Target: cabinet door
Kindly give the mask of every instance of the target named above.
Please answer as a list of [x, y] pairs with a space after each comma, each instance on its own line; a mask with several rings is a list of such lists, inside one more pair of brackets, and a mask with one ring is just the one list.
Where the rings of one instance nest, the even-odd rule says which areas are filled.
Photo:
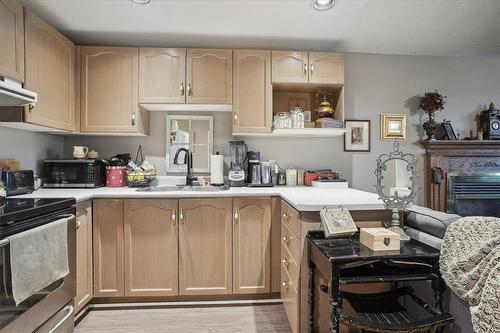
[[25, 68], [24, 61], [24, 35], [23, 12], [23, 7], [14, 0], [0, 0], [0, 57], [0, 76], [5, 76], [24, 83], [24, 72]]
[[270, 270], [270, 260], [271, 210], [271, 205], [270, 198], [234, 198], [233, 204], [233, 292], [238, 294], [259, 293], [265, 293], [270, 292], [270, 285], [271, 281]]
[[186, 79], [187, 83], [186, 92], [186, 102], [194, 104], [232, 104], [232, 50], [212, 49], [187, 49], [187, 58]]
[[230, 198], [222, 199], [180, 199], [179, 204], [179, 285], [181, 295], [232, 294], [232, 202]]
[[125, 200], [125, 216], [124, 233], [125, 255], [125, 296], [169, 296], [178, 294], [178, 257], [177, 208], [177, 199], [135, 199], [133, 200]]
[[185, 103], [185, 90], [186, 49], [182, 48], [178, 49], [172, 48], [141, 48], [139, 51], [139, 103]]
[[233, 133], [256, 132], [271, 132], [272, 122], [272, 96], [271, 73], [271, 56], [270, 51], [240, 50], [235, 50], [233, 59], [234, 67], [234, 91], [233, 114]]
[[310, 61], [309, 70], [309, 83], [332, 84], [344, 84], [344, 60], [342, 55], [337, 53], [315, 52], [309, 52], [309, 63]]
[[124, 296], [124, 263], [123, 226], [123, 212], [124, 205], [123, 200], [115, 199], [98, 199], [93, 201], [93, 248], [94, 270], [94, 297], [105, 297]]
[[93, 293], [92, 258], [92, 212], [91, 201], [78, 205], [76, 214], [77, 220], [76, 243], [76, 285], [75, 308], [75, 312], [79, 312], [93, 297]]
[[32, 13], [27, 10], [25, 18], [26, 72], [25, 87], [38, 93], [38, 100], [34, 107], [27, 110], [27, 121], [31, 123], [71, 131], [73, 127], [74, 118], [75, 88], [75, 47], [72, 42]]
[[81, 132], [138, 132], [139, 128], [138, 89], [138, 48], [101, 47], [81, 47]]
[[272, 83], [308, 83], [308, 52], [299, 52], [277, 51], [272, 51]]

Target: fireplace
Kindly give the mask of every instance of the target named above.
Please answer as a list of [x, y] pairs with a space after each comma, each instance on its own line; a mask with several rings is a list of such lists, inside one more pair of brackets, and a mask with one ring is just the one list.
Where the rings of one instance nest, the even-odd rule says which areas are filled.
[[500, 217], [500, 173], [448, 173], [447, 178], [448, 193], [447, 200], [447, 212], [454, 213], [464, 216], [493, 216]]

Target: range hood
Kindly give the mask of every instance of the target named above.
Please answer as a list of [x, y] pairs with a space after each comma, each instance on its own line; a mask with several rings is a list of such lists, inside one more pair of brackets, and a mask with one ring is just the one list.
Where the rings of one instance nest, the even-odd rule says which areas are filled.
[[21, 83], [6, 78], [0, 77], [0, 106], [20, 106], [37, 102], [37, 94], [29, 90], [22, 88]]

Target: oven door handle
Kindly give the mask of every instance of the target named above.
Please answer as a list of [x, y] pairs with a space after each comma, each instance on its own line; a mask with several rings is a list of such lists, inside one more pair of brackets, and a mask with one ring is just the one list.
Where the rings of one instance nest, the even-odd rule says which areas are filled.
[[53, 333], [57, 331], [73, 314], [74, 313], [74, 309], [73, 305], [69, 305], [64, 308], [64, 311], [67, 311], [67, 313], [49, 332], [49, 333]]

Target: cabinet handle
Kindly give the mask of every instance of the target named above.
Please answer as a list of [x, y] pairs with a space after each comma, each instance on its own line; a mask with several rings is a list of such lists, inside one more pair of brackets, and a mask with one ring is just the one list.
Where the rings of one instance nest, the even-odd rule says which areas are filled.
[[308, 69], [308, 65], [306, 64], [304, 64], [304, 75], [307, 75]]
[[188, 83], [187, 88], [187, 94], [188, 96], [192, 96], [192, 90], [191, 85], [192, 84]]
[[292, 239], [288, 236], [283, 236], [282, 239], [284, 242], [288, 242]]
[[313, 76], [314, 70], [313, 63], [311, 63], [310, 66], [310, 75]]
[[288, 282], [284, 281], [282, 281], [282, 286], [285, 288], [289, 288], [290, 286], [290, 284]]
[[288, 266], [289, 262], [290, 261], [286, 258], [285, 257], [282, 261], [282, 263], [286, 266]]
[[31, 113], [35, 106], [35, 105], [31, 103], [31, 104], [28, 105], [28, 112]]
[[238, 115], [235, 111], [234, 114], [234, 120], [238, 120]]
[[175, 227], [176, 223], [176, 209], [173, 209], [171, 219], [172, 219], [172, 223]]
[[179, 214], [179, 216], [180, 224], [184, 224], [184, 218], [183, 209], [180, 209]]
[[137, 125], [136, 124], [136, 114], [137, 113], [133, 112], [131, 118], [132, 127], [133, 126]]
[[287, 213], [283, 213], [282, 217], [286, 220], [288, 220], [289, 216], [289, 214]]
[[239, 220], [239, 214], [237, 210], [235, 210], [234, 215], [234, 223], [237, 224], [238, 224]]
[[79, 229], [81, 225], [81, 222], [79, 218], [77, 217], [75, 218], [76, 222], [76, 229]]
[[181, 83], [180, 88], [180, 92], [181, 96], [184, 96], [185, 94], [184, 87], [184, 83]]

